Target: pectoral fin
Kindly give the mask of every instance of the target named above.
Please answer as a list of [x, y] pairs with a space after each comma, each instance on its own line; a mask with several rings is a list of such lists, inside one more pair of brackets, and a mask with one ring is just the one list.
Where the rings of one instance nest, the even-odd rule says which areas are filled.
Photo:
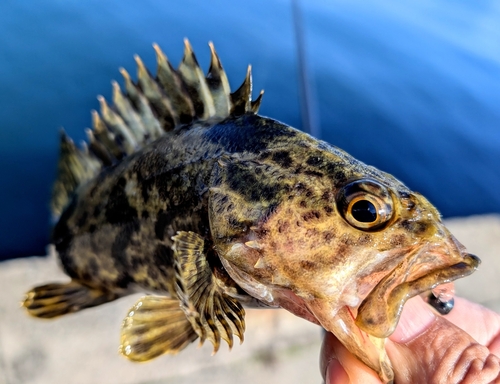
[[205, 254], [204, 241], [202, 237], [192, 232], [179, 232], [173, 238], [174, 242], [173, 249], [180, 264], [180, 282], [178, 286], [178, 294], [187, 317], [200, 338], [201, 343], [208, 339], [214, 345], [214, 354], [219, 348], [221, 338], [227, 342], [231, 349], [233, 342], [233, 335], [236, 334], [242, 343], [245, 328], [244, 315], [244, 309], [238, 301], [225, 293], [223, 284], [213, 273]]
[[63, 284], [57, 283], [48, 284], [36, 287], [27, 293], [22, 305], [25, 307], [30, 315], [41, 318], [54, 318], [69, 313], [76, 312], [82, 309], [99, 305], [117, 299], [122, 295], [117, 292], [88, 287], [75, 281]]
[[121, 334], [121, 344], [119, 350], [124, 356], [134, 361], [146, 361], [154, 358], [164, 353], [175, 354], [183, 349], [198, 337], [186, 315], [179, 305], [179, 300], [161, 296], [144, 296], [131, 308], [122, 325]]

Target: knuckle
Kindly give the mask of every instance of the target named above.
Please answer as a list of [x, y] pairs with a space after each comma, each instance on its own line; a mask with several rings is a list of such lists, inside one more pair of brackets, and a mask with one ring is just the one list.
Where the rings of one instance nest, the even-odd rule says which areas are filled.
[[490, 353], [486, 347], [479, 344], [472, 344], [463, 349], [461, 353], [460, 353], [455, 356], [455, 362], [452, 374], [453, 382], [468, 384], [470, 383], [479, 384], [485, 383], [500, 382], [500, 361], [498, 357]]

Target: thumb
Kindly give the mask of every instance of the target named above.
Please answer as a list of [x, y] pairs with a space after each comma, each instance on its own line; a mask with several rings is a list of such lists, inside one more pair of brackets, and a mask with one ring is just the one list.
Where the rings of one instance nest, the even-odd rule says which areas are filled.
[[395, 369], [395, 382], [400, 383], [440, 383], [444, 382], [463, 383], [483, 383], [500, 382], [500, 359], [491, 353], [487, 347], [479, 343], [467, 333], [444, 318], [435, 314], [431, 308], [419, 296], [408, 301], [405, 306], [404, 313], [396, 330], [390, 337], [391, 342], [386, 343], [387, 352]]

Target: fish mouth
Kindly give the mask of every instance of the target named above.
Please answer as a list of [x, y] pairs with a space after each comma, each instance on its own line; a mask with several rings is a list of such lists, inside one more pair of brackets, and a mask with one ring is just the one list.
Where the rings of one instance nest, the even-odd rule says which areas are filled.
[[[373, 336], [380, 338], [386, 338], [394, 332], [398, 322], [404, 305], [407, 300], [425, 291], [430, 290], [439, 285], [448, 283], [459, 278], [467, 276], [477, 269], [481, 261], [477, 256], [463, 251], [463, 247], [450, 235], [445, 247], [429, 247], [412, 251], [409, 255], [386, 276], [380, 281], [363, 301], [359, 307], [355, 322], [360, 329]], [[434, 269], [422, 273], [426, 263], [432, 263]]]

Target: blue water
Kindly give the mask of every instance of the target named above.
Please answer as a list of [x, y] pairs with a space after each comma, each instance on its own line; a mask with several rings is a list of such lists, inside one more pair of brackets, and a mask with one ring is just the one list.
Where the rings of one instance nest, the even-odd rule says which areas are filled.
[[[316, 103], [313, 109], [319, 123], [321, 137], [365, 161], [393, 174], [424, 194], [448, 217], [500, 211], [500, 91], [500, 3], [493, 1], [473, 1], [415, 0], [403, 2], [366, 0], [302, 1], [309, 76]], [[248, 64], [253, 63], [255, 91], [265, 88], [266, 92], [261, 113], [301, 128], [296, 48], [290, 1], [254, 0], [250, 2], [218, 1], [145, 1], [117, 0], [99, 1], [25, 0], [0, 3], [0, 226], [0, 259], [33, 254], [43, 254], [49, 231], [48, 203], [57, 159], [57, 131], [62, 125], [77, 141], [84, 138], [83, 129], [90, 125], [90, 110], [99, 107], [95, 95], [110, 96], [110, 79], [119, 79], [118, 66], [134, 72], [133, 54], [138, 53], [150, 68], [155, 68], [151, 42], [158, 42], [173, 63], [178, 63], [182, 54], [182, 38], [189, 37], [204, 69], [208, 64], [208, 40], [214, 40], [233, 87], [239, 85]]]

